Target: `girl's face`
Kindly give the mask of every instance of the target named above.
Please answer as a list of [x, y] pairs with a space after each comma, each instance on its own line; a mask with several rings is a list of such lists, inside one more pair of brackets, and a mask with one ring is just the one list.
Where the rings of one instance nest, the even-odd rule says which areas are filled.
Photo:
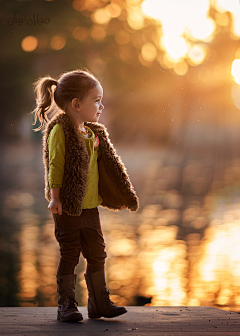
[[102, 103], [103, 94], [103, 90], [100, 84], [98, 82], [97, 84], [94, 88], [90, 90], [88, 96], [81, 102], [80, 109], [80, 114], [81, 118], [83, 121], [92, 122], [96, 122], [98, 121], [104, 107]]

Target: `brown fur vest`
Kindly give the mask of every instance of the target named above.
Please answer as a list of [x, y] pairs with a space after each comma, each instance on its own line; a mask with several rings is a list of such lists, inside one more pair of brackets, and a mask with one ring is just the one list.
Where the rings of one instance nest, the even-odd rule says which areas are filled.
[[[50, 201], [51, 197], [48, 178], [49, 174], [49, 153], [47, 140], [50, 132], [56, 123], [61, 124], [65, 135], [65, 161], [63, 183], [60, 192], [60, 199], [62, 203], [63, 211], [70, 215], [76, 216], [81, 214], [82, 210], [82, 202], [85, 195], [88, 175], [89, 163], [89, 156], [83, 139], [77, 127], [69, 118], [65, 113], [60, 113], [48, 123], [43, 135], [43, 160], [45, 168], [45, 198]], [[130, 211], [137, 211], [139, 205], [138, 198], [131, 183], [125, 167], [121, 159], [117, 154], [108, 136], [107, 130], [102, 124], [86, 122], [85, 124], [99, 137], [100, 145], [99, 146], [100, 153], [98, 161], [99, 179], [99, 194], [103, 200], [101, 206], [115, 210], [119, 209], [122, 205], [126, 205]]]

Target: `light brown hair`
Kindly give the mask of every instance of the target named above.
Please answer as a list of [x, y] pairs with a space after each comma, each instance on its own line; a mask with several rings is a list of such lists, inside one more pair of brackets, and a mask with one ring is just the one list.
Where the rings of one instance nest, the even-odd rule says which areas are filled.
[[[66, 105], [73, 100], [71, 99], [78, 98], [81, 102], [86, 98], [90, 90], [94, 88], [99, 82], [97, 78], [87, 70], [75, 70], [70, 72], [66, 72], [61, 75], [57, 80], [48, 76], [42, 77], [37, 80], [34, 84], [34, 90], [36, 93], [36, 108], [31, 112], [35, 114], [34, 124], [39, 120], [41, 124], [38, 128], [34, 129], [34, 131], [38, 131], [43, 128], [44, 124], [48, 122], [46, 115], [51, 111], [55, 102], [58, 107], [63, 111], [65, 111]], [[55, 89], [51, 88], [55, 85]]]

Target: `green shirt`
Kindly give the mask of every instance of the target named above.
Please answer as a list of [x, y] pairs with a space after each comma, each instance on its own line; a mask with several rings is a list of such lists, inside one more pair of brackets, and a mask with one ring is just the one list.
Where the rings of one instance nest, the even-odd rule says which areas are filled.
[[[49, 154], [49, 188], [58, 187], [62, 187], [63, 175], [64, 175], [65, 153], [65, 136], [62, 128], [60, 124], [56, 124], [51, 131], [48, 138]], [[99, 177], [98, 172], [98, 166], [97, 162], [99, 146], [94, 148], [95, 137], [94, 133], [89, 127], [85, 126], [88, 130], [88, 139], [81, 133], [85, 141], [86, 148], [87, 148], [90, 159], [89, 166], [89, 171], [87, 183], [86, 193], [82, 203], [82, 209], [86, 209], [93, 208], [98, 206], [102, 203], [102, 199], [98, 192], [98, 181]]]

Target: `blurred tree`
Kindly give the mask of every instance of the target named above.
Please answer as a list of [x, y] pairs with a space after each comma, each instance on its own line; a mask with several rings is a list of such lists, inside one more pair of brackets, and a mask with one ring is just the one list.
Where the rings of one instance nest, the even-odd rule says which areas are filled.
[[[1, 53], [0, 57], [2, 71], [1, 92], [0, 97], [2, 121], [0, 125], [1, 138], [16, 136], [19, 132], [19, 120], [34, 108], [32, 85], [37, 77], [45, 75], [57, 76], [62, 72], [81, 67], [87, 67], [102, 80], [105, 91], [105, 112], [102, 120], [114, 130], [113, 135], [114, 141], [124, 139], [128, 142], [134, 139], [143, 143], [159, 144], [170, 140], [173, 130], [178, 128], [177, 124], [186, 122], [186, 115], [191, 114], [205, 104], [206, 118], [209, 118], [209, 108], [214, 119], [218, 107], [235, 109], [230, 100], [230, 81], [226, 75], [226, 71], [222, 73], [221, 67], [229, 66], [237, 48], [238, 38], [233, 39], [231, 31], [231, 15], [227, 13], [224, 17], [227, 23], [223, 26], [218, 10], [212, 8], [209, 13], [216, 25], [213, 42], [202, 42], [200, 46], [206, 53], [205, 60], [198, 66], [192, 64], [191, 59], [186, 56], [174, 62], [166, 58], [166, 52], [159, 42], [162, 32], [159, 22], [150, 17], [146, 17], [140, 9], [142, 0], [107, 0], [39, 1], [13, 0], [8, 2], [1, 0]], [[228, 45], [228, 53], [222, 53], [223, 45]], [[198, 41], [185, 36], [194, 45]], [[220, 101], [212, 98], [217, 95], [221, 97]], [[224, 100], [224, 104], [218, 104]]]

